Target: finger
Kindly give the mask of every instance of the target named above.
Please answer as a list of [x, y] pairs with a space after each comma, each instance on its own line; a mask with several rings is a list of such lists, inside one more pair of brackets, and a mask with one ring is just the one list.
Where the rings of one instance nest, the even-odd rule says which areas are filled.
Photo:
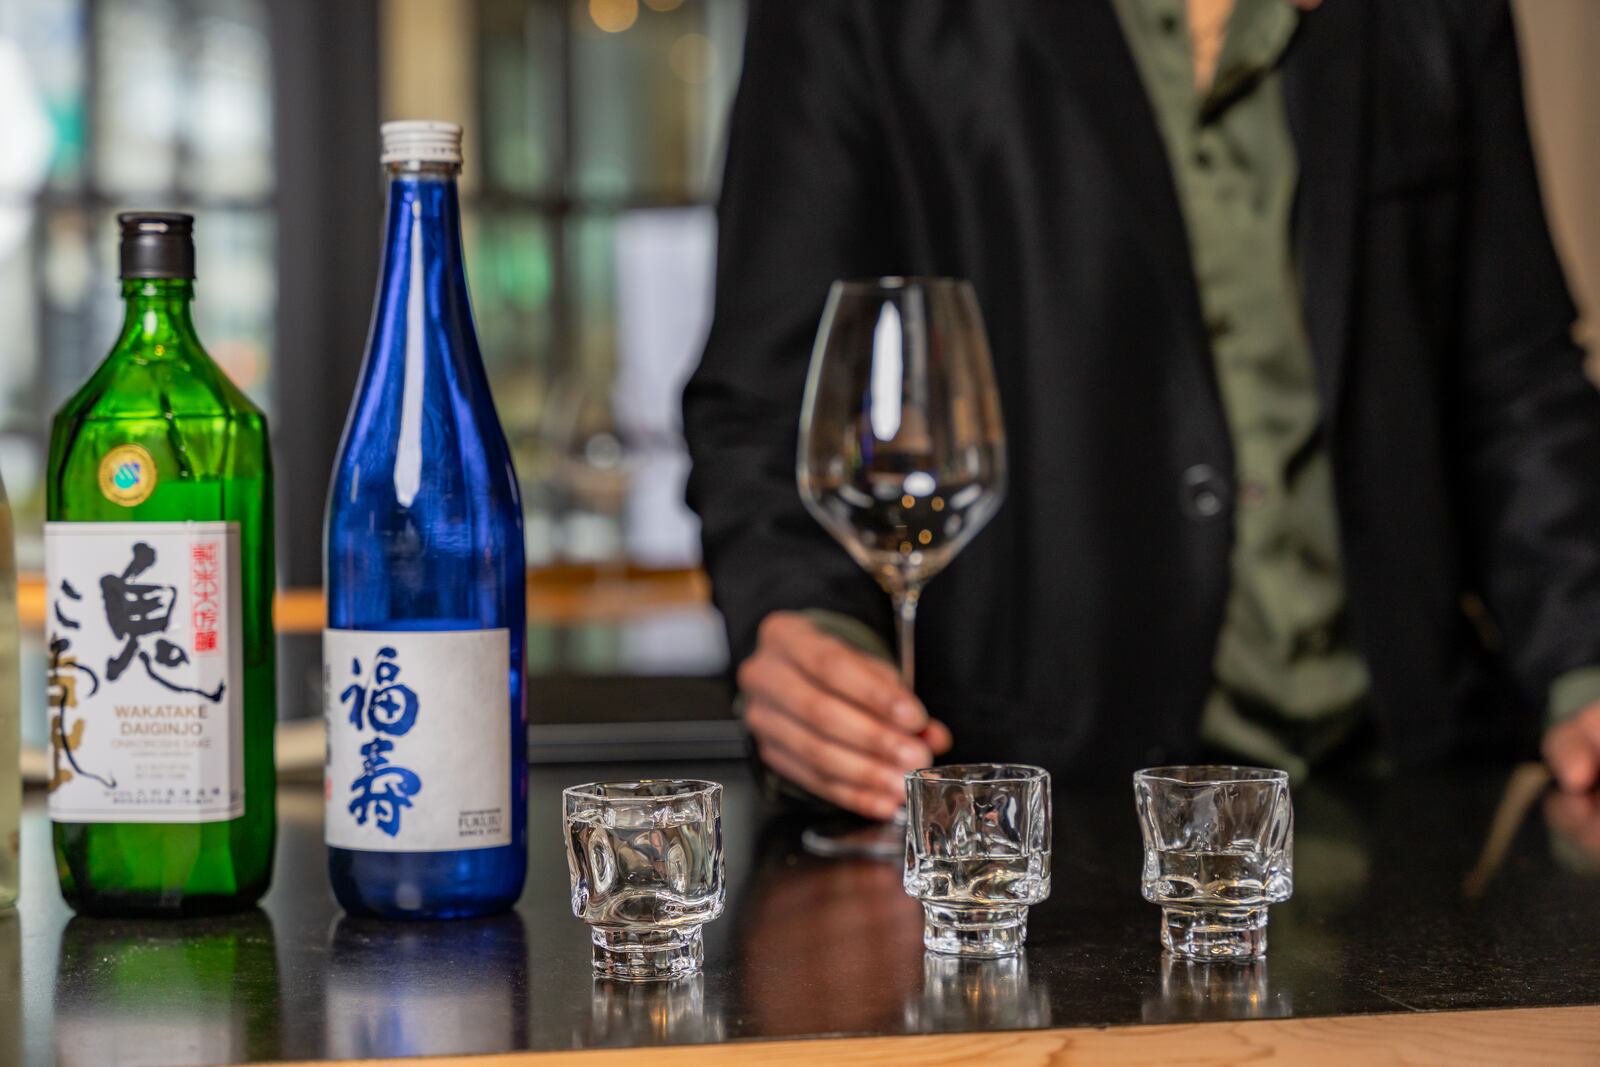
[[752, 732], [762, 741], [779, 746], [826, 778], [871, 790], [898, 803], [904, 796], [904, 772], [830, 739], [768, 703], [756, 701], [747, 712], [746, 720]]
[[892, 818], [901, 803], [897, 800], [891, 801], [879, 792], [826, 778], [777, 745], [758, 743], [758, 751], [763, 762], [775, 773], [817, 796], [853, 813], [872, 819], [885, 820]]
[[1580, 848], [1593, 857], [1600, 858], [1600, 822], [1592, 819], [1585, 823], [1572, 835], [1572, 839]]
[[786, 660], [764, 655], [751, 658], [740, 672], [740, 684], [752, 697], [779, 710], [804, 723], [815, 732], [889, 764], [903, 772], [927, 766], [932, 757], [930, 747], [919, 739], [898, 730], [819, 687]]
[[1592, 788], [1600, 771], [1600, 753], [1578, 721], [1569, 721], [1547, 732], [1542, 748], [1545, 759], [1563, 791], [1582, 792]]
[[1547, 825], [1564, 837], [1575, 838], [1587, 821], [1589, 813], [1585, 795], [1566, 792], [1558, 789], [1547, 794], [1543, 807]]
[[1600, 772], [1600, 706], [1591, 706], [1571, 719], [1568, 723], [1587, 740], [1589, 749], [1595, 758], [1597, 772]]
[[1600, 858], [1600, 796], [1593, 792], [1576, 793], [1555, 791], [1547, 798], [1546, 815], [1551, 827], [1591, 855]]
[[915, 695], [903, 686], [890, 665], [824, 633], [802, 616], [775, 614], [763, 624], [763, 640], [818, 684], [840, 697], [911, 732], [921, 730], [928, 721], [927, 712]]
[[953, 744], [953, 735], [947, 726], [938, 720], [930, 719], [928, 724], [919, 735], [928, 746], [934, 756], [942, 755], [950, 750]]

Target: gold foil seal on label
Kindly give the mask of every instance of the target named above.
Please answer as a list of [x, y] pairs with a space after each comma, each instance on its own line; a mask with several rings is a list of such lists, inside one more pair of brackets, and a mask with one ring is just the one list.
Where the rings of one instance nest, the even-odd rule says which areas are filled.
[[157, 471], [154, 459], [146, 449], [136, 444], [123, 444], [112, 449], [101, 459], [98, 475], [100, 489], [105, 497], [115, 503], [127, 507], [133, 507], [143, 502], [152, 494], [157, 483]]

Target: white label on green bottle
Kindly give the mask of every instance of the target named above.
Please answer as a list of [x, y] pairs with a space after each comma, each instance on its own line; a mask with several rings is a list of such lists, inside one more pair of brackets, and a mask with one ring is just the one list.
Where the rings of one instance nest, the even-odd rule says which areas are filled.
[[329, 629], [324, 631], [324, 703], [327, 737], [325, 788], [325, 843], [338, 848], [388, 852], [425, 852], [499, 847], [512, 843], [511, 757], [509, 711], [510, 635], [508, 629], [422, 632]]
[[50, 815], [57, 822], [201, 823], [231, 820], [244, 814], [243, 733], [243, 653], [238, 525], [231, 522], [144, 522], [140, 523], [46, 523], [45, 532], [51, 772]]

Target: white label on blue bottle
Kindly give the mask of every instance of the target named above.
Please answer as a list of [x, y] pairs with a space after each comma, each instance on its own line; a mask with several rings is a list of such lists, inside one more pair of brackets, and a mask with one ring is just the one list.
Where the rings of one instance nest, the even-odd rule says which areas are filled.
[[510, 631], [416, 631], [324, 630], [324, 706], [327, 731], [325, 774], [325, 842], [337, 848], [390, 852], [449, 851], [503, 846], [512, 843], [511, 755], [509, 713]]
[[45, 530], [49, 730], [51, 745], [49, 815], [56, 822], [201, 823], [238, 819], [245, 811], [243, 763], [243, 653], [238, 525], [230, 522], [147, 522], [139, 523], [47, 523]]

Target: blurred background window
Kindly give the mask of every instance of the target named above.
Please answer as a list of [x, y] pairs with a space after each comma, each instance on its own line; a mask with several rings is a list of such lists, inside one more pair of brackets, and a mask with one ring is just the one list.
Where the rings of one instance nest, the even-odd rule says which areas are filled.
[[[690, 567], [697, 561], [697, 528], [681, 501], [687, 463], [678, 422], [678, 396], [703, 340], [709, 316], [715, 196], [724, 120], [738, 71], [744, 16], [742, 0], [481, 0], [458, 10], [474, 19], [463, 106], [469, 113], [469, 258], [476, 308], [501, 415], [511, 435], [527, 496], [529, 563]], [[440, 5], [429, 0], [413, 22], [429, 43], [412, 49], [399, 26], [385, 35], [400, 71], [439, 71]], [[405, 72], [390, 79], [385, 109], [397, 115], [439, 88], [405, 85]], [[390, 7], [403, 19], [425, 0]]]
[[276, 299], [272, 98], [266, 0], [0, 0], [0, 184], [0, 442], [0, 464], [18, 512], [20, 564], [25, 571], [39, 567], [48, 420], [55, 408], [79, 386], [110, 346], [121, 317], [116, 285], [114, 214], [135, 207], [192, 210], [204, 218], [196, 233], [202, 285], [195, 315], [213, 354], [238, 384], [270, 412], [275, 405], [272, 352]]
[[[371, 56], [328, 41], [308, 0], [0, 0], [0, 303], [0, 461], [18, 507], [23, 569], [38, 569], [48, 418], [108, 350], [118, 321], [113, 214], [133, 206], [196, 211], [200, 276], [196, 309], [203, 338], [230, 375], [275, 418], [280, 464], [296, 481], [283, 502], [285, 573], [292, 585], [316, 582], [321, 484], [336, 435], [362, 340], [344, 331], [334, 360], [304, 358], [303, 348], [329, 346], [305, 327], [324, 308], [370, 307], [372, 271], [337, 271], [278, 248], [284, 229], [315, 228], [306, 175], [282, 174], [281, 158], [311, 160], [310, 180], [337, 184], [320, 193], [328, 201], [378, 195], [374, 154], [359, 185], [314, 161], [352, 156], [349, 143], [374, 144], [375, 133], [301, 114], [333, 94], [367, 104], [371, 122], [403, 115], [451, 118], [467, 126], [470, 158], [464, 179], [469, 267], [483, 349], [527, 495], [529, 564], [694, 567], [697, 529], [680, 500], [686, 461], [677, 422], [677, 395], [698, 351], [708, 320], [714, 202], [724, 119], [738, 71], [744, 0], [358, 0], [340, 5], [340, 29], [375, 41]], [[307, 373], [320, 375], [339, 402], [325, 404], [309, 426], [277, 419], [280, 388], [301, 392]], [[277, 346], [280, 283], [288, 292], [289, 334], [310, 344]], [[314, 66], [340, 46], [337, 78]], [[318, 295], [305, 300], [304, 274], [315, 275]]]

